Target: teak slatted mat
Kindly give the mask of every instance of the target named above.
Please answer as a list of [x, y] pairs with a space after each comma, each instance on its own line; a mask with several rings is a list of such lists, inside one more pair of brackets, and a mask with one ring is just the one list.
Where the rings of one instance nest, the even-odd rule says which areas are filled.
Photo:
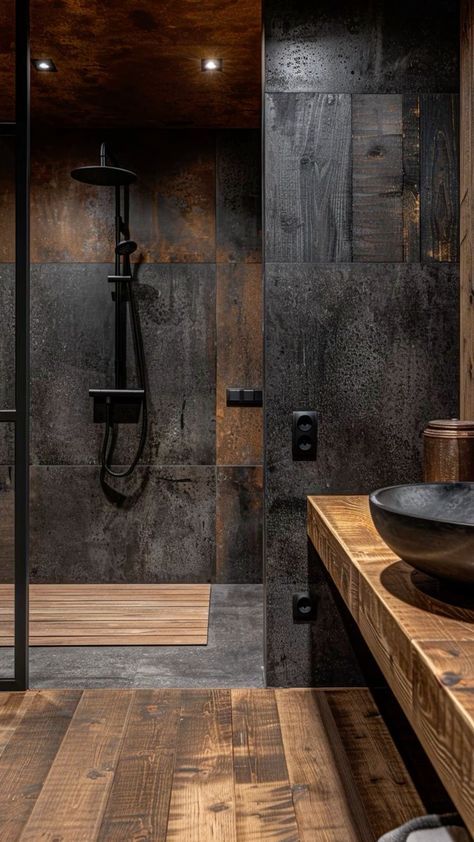
[[[159, 584], [142, 585], [130, 584], [110, 584], [86, 585], [80, 584], [58, 585], [30, 585], [30, 646], [123, 645], [207, 645], [211, 585], [205, 584], [179, 585]], [[11, 585], [0, 585], [0, 646], [13, 646], [13, 589]]]

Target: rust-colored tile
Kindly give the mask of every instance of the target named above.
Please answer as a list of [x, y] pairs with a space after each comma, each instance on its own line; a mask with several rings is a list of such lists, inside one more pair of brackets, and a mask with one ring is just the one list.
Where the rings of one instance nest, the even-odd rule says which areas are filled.
[[131, 195], [131, 234], [137, 241], [144, 260], [148, 262], [177, 262], [190, 263], [215, 261], [215, 132], [205, 130], [199, 131], [178, 130], [140, 132], [138, 140], [134, 131], [118, 148], [123, 149], [123, 160], [136, 171], [139, 179]]
[[263, 508], [263, 468], [259, 466], [253, 467], [242, 466], [238, 467], [218, 467], [217, 472], [216, 526], [216, 570], [215, 581], [229, 583], [249, 583], [262, 581], [262, 532]]
[[216, 221], [217, 235], [217, 261], [222, 263], [233, 262], [260, 263], [262, 259], [261, 250], [261, 136], [259, 130], [221, 131], [217, 133], [217, 217]]
[[[122, 165], [137, 172], [138, 180], [130, 189], [130, 235], [137, 241], [142, 262], [192, 263], [215, 262], [215, 132], [206, 130], [190, 131], [151, 130], [136, 132], [62, 130], [52, 133], [36, 132], [32, 145], [31, 228], [31, 262], [112, 262], [114, 238], [114, 188], [88, 186], [74, 181], [70, 175], [72, 168], [98, 162], [100, 143], [106, 140]], [[0, 168], [0, 210], [4, 236], [0, 248], [0, 262], [14, 261], [14, 241], [13, 237], [14, 205], [13, 157], [4, 138]]]
[[0, 241], [0, 263], [13, 262], [15, 251], [15, 201], [14, 197], [15, 187], [15, 167], [14, 138], [0, 138], [0, 223], [2, 234]]
[[226, 407], [226, 387], [262, 387], [262, 361], [263, 353], [262, 330], [262, 274], [260, 265], [232, 264], [217, 266], [217, 383], [216, 406], [216, 443], [217, 465], [230, 465], [259, 464], [262, 460], [262, 430], [263, 424], [261, 408]]

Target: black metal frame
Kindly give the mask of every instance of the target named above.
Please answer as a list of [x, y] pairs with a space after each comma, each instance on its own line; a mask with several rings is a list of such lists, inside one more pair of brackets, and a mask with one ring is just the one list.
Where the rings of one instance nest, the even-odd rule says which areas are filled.
[[15, 409], [0, 410], [0, 422], [15, 422], [15, 585], [15, 663], [14, 678], [0, 680], [0, 690], [23, 690], [28, 688], [29, 616], [28, 594], [29, 576], [29, 425], [30, 403], [30, 265], [29, 242], [30, 143], [30, 59], [29, 0], [16, 0], [15, 7], [16, 22], [15, 89], [16, 112], [15, 123], [0, 123], [0, 136], [15, 136], [15, 371]]

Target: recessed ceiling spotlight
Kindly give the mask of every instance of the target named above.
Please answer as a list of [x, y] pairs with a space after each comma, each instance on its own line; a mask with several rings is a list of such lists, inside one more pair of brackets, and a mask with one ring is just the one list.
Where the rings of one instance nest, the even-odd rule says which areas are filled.
[[46, 58], [39, 59], [33, 59], [32, 61], [33, 65], [37, 71], [44, 72], [57, 72], [57, 68], [52, 59]]
[[201, 69], [203, 72], [216, 71], [221, 71], [223, 68], [223, 59], [206, 58], [202, 58], [201, 61]]

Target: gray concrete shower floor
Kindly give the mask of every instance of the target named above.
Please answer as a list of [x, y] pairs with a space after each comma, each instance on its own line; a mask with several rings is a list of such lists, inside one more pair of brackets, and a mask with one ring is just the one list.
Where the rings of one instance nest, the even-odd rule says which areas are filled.
[[[263, 687], [263, 586], [253, 585], [212, 585], [208, 646], [146, 646], [88, 647], [30, 647], [30, 688], [57, 688], [78, 687], [82, 688], [121, 687], [151, 688], [170, 687]], [[7, 663], [7, 651], [0, 649], [0, 675], [7, 671], [1, 668]]]

